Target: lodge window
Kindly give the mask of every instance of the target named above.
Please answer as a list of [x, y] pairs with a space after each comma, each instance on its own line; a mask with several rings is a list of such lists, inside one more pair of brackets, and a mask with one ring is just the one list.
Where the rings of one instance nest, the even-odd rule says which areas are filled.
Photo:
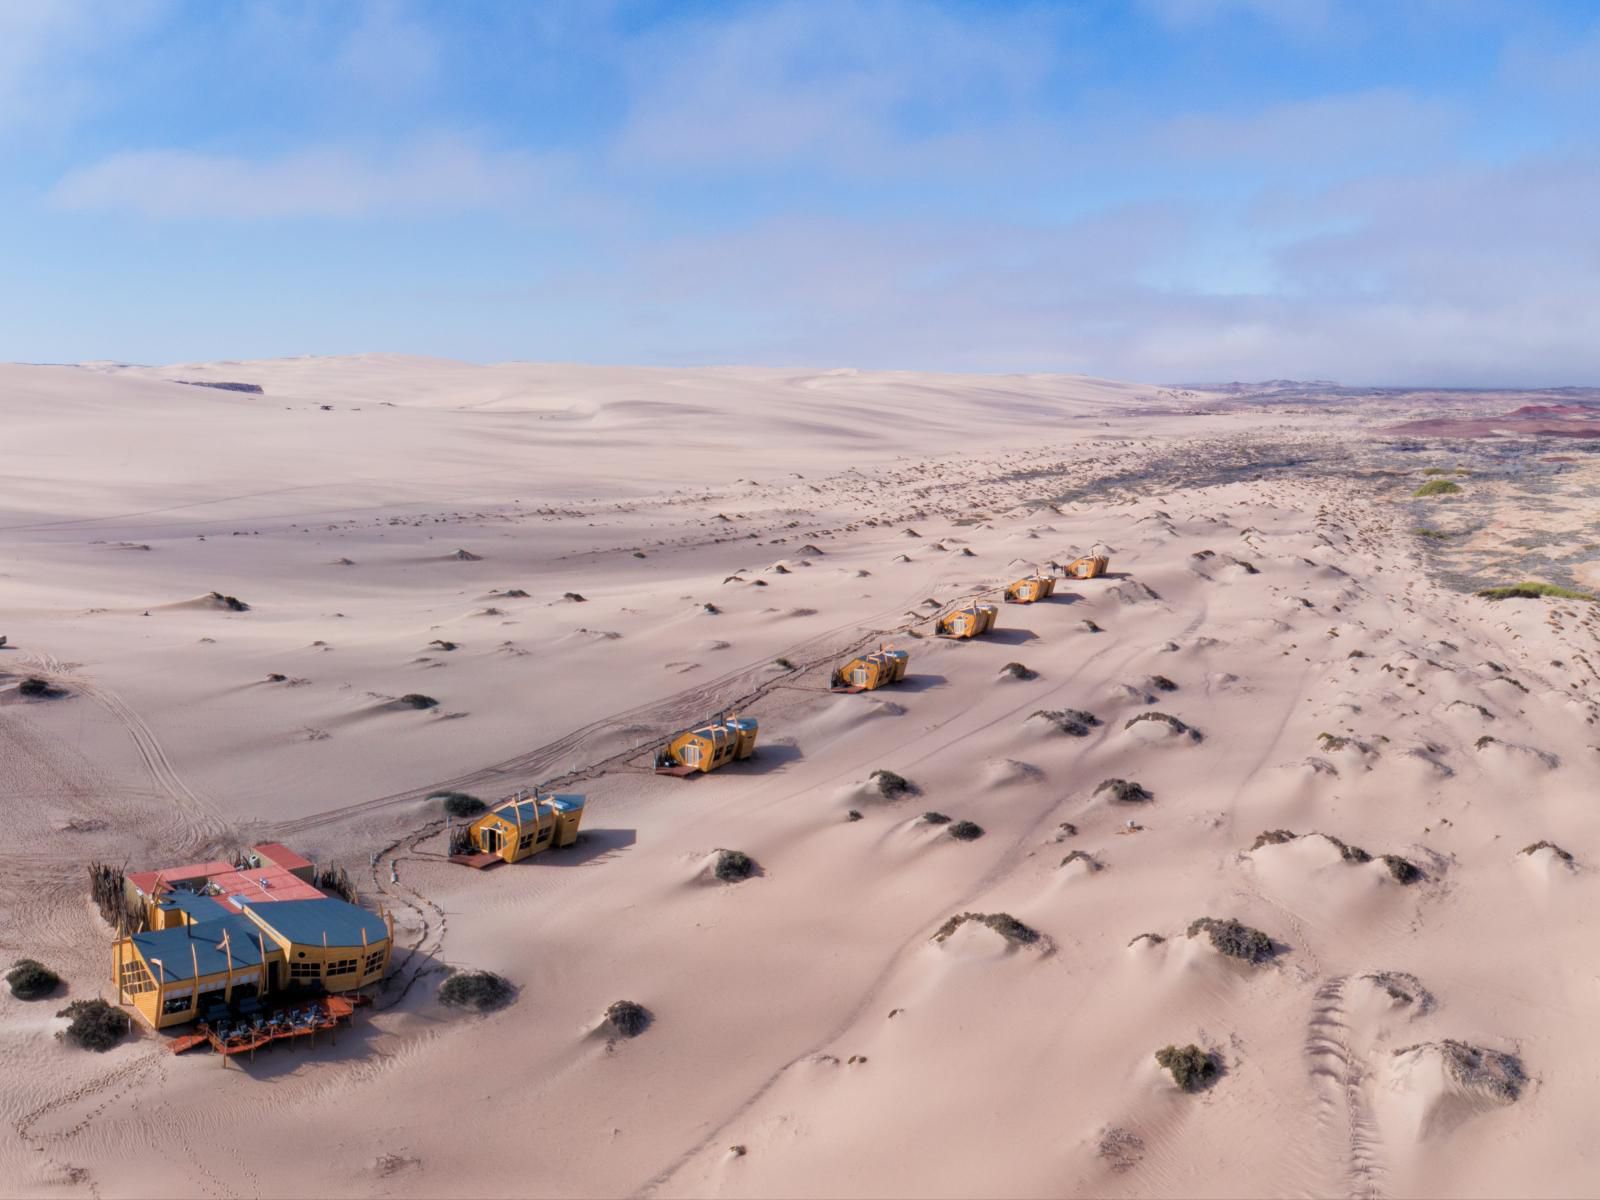
[[382, 949], [367, 955], [363, 972], [365, 976], [381, 969], [386, 954]]
[[353, 973], [356, 969], [359, 962], [356, 958], [333, 961], [327, 964], [327, 975], [332, 976]]
[[121, 964], [121, 986], [126, 993], [137, 995], [155, 989], [156, 985], [143, 963], [137, 959]]
[[553, 831], [554, 826], [552, 825], [540, 830], [536, 839], [541, 843], [548, 841]]
[[528, 849], [532, 844], [534, 836], [531, 832], [522, 836], [519, 841], [519, 849]]
[[290, 965], [290, 974], [291, 980], [314, 979], [321, 977], [321, 962], [295, 962]]
[[186, 996], [166, 998], [163, 1005], [163, 1015], [170, 1015], [189, 1011], [192, 1004], [192, 997]]

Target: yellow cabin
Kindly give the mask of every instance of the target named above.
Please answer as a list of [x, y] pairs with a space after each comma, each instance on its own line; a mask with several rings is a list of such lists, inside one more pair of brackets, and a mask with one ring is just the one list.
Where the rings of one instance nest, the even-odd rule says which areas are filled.
[[388, 970], [393, 938], [391, 921], [338, 898], [292, 899], [220, 897], [179, 890], [169, 911], [178, 914], [169, 926], [117, 938], [113, 948], [112, 978], [119, 1004], [128, 1005], [152, 1028], [159, 1029], [201, 1020], [217, 1025], [261, 1012], [269, 995], [287, 1003], [356, 990], [378, 983]]
[[902, 681], [905, 677], [910, 654], [903, 650], [895, 650], [884, 647], [873, 653], [855, 658], [835, 670], [831, 690], [852, 693], [872, 690]]
[[972, 602], [940, 616], [937, 623], [936, 634], [941, 637], [960, 639], [972, 638], [988, 632], [994, 628], [998, 612], [998, 607], [992, 604]]
[[678, 734], [656, 755], [655, 766], [657, 773], [684, 776], [712, 771], [730, 762], [750, 758], [755, 750], [758, 731], [757, 719], [725, 714], [706, 726]]
[[495, 855], [505, 862], [512, 863], [552, 847], [567, 847], [577, 840], [586, 797], [571, 794], [537, 795], [520, 794], [497, 806], [474, 821], [469, 828], [471, 843], [478, 853]]
[[1016, 580], [1005, 589], [1005, 598], [1007, 602], [1013, 603], [1030, 604], [1053, 595], [1056, 581], [1055, 577], [1045, 576], [1036, 576]]
[[1109, 568], [1109, 557], [1098, 553], [1077, 558], [1065, 567], [1066, 574], [1070, 577], [1078, 579], [1093, 579], [1104, 575]]

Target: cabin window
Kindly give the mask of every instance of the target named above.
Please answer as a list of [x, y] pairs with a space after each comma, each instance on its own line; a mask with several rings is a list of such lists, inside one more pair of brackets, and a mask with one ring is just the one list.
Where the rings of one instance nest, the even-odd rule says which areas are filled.
[[550, 838], [554, 829], [554, 824], [540, 830], [537, 836], [537, 840], [541, 843], [547, 842]]
[[293, 962], [291, 966], [290, 976], [291, 980], [319, 979], [321, 975], [321, 962]]
[[868, 681], [868, 670], [864, 667], [858, 667], [853, 670], [852, 679], [853, 683], [858, 686], [865, 686]]
[[170, 997], [165, 1000], [163, 1006], [163, 1015], [171, 1015], [190, 1011], [193, 1004], [193, 997], [185, 995], [180, 997]]
[[362, 975], [370, 975], [382, 968], [385, 956], [385, 950], [378, 950], [367, 955]]
[[532, 845], [534, 834], [530, 832], [522, 836], [519, 840], [519, 849], [526, 850]]
[[327, 967], [327, 976], [350, 974], [356, 971], [359, 960], [352, 958], [330, 962]]
[[142, 961], [137, 959], [123, 963], [121, 967], [121, 986], [126, 993], [136, 995], [155, 989], [156, 985]]
[[683, 747], [681, 751], [682, 759], [686, 765], [693, 765], [699, 762], [701, 754], [700, 745], [696, 742], [690, 742]]

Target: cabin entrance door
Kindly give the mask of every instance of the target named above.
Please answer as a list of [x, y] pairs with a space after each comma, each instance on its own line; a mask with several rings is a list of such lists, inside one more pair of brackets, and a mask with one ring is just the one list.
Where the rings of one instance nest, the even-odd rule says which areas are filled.
[[480, 832], [481, 843], [487, 853], [498, 853], [501, 848], [501, 832], [498, 828], [491, 825], [483, 828]]

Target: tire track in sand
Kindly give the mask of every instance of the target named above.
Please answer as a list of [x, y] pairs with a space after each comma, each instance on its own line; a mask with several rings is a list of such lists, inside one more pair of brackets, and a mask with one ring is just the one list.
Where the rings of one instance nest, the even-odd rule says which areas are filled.
[[1347, 1196], [1364, 1200], [1377, 1200], [1382, 1194], [1381, 1136], [1362, 1092], [1363, 1069], [1360, 1059], [1352, 1049], [1344, 1005], [1344, 990], [1349, 977], [1339, 976], [1328, 979], [1317, 992], [1306, 1032], [1304, 1047], [1310, 1080], [1317, 1097], [1316, 1118], [1326, 1144], [1338, 1148]]

